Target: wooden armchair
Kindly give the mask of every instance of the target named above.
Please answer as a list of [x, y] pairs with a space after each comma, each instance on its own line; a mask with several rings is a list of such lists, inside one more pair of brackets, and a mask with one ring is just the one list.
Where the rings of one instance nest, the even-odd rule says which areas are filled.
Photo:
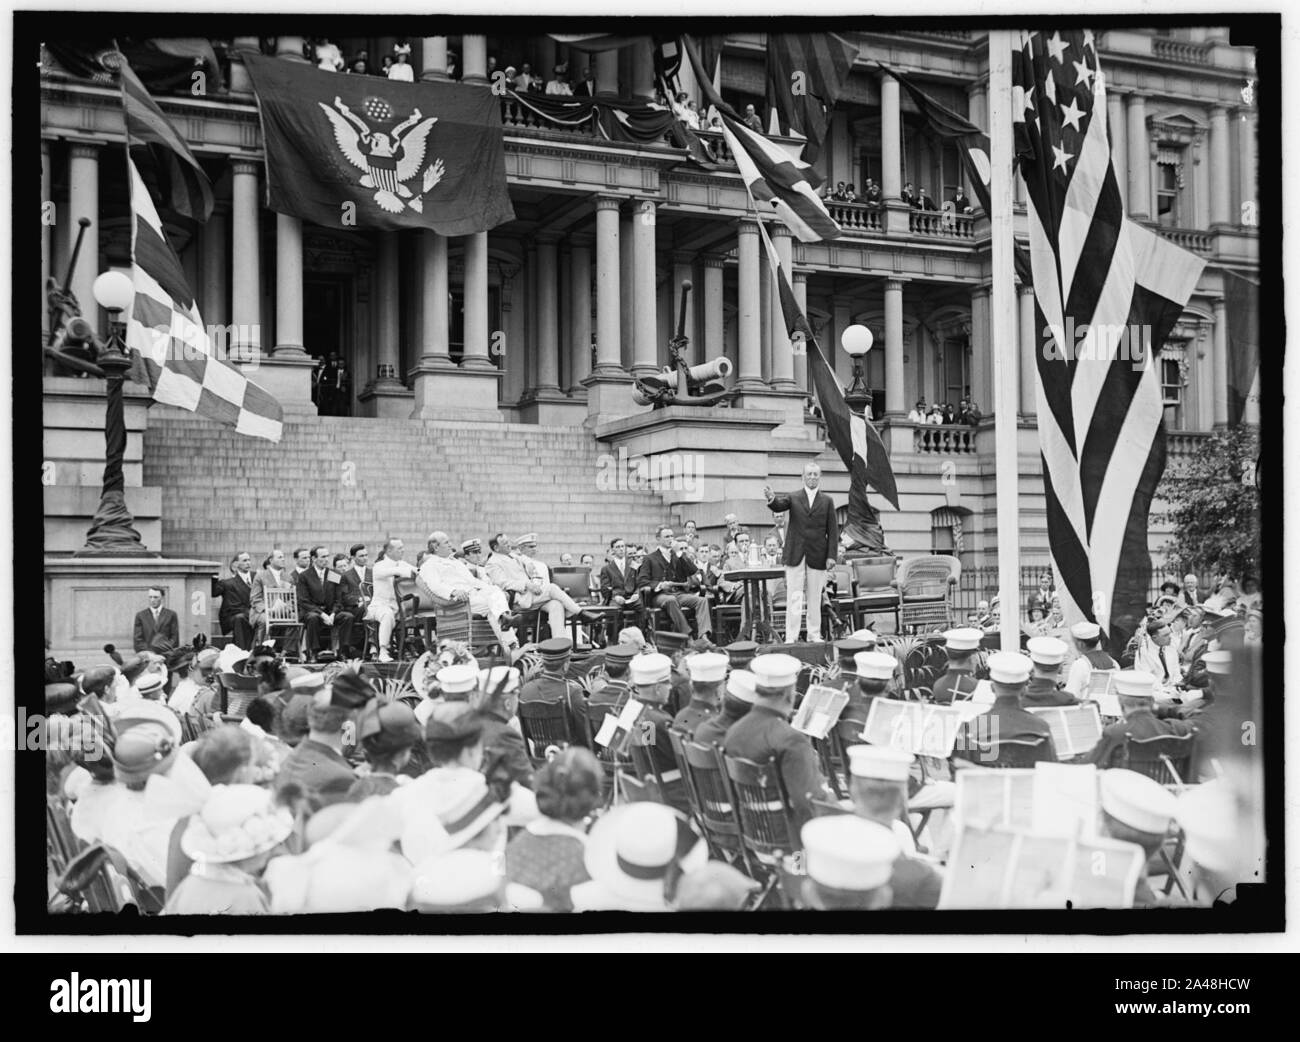
[[850, 602], [855, 628], [862, 628], [866, 617], [877, 614], [893, 614], [896, 632], [899, 628], [899, 594], [893, 583], [899, 560], [891, 555], [850, 559], [849, 566], [851, 571], [853, 590]]

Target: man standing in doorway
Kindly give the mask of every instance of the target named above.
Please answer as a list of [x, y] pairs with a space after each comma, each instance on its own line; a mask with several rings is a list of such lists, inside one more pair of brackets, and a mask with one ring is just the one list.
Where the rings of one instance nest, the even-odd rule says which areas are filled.
[[816, 462], [808, 462], [803, 470], [803, 486], [798, 492], [777, 495], [769, 485], [763, 488], [769, 509], [777, 513], [788, 512], [789, 518], [783, 556], [786, 575], [787, 606], [786, 613], [786, 643], [794, 643], [797, 639], [805, 605], [807, 610], [807, 639], [811, 642], [821, 642], [821, 599], [828, 568], [834, 568], [839, 536], [834, 503], [830, 496], [819, 491], [821, 471]]

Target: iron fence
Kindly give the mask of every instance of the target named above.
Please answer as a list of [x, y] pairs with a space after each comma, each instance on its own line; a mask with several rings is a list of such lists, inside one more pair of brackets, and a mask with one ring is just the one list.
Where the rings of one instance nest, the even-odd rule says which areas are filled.
[[[997, 564], [963, 567], [952, 601], [952, 614], [955, 621], [965, 621], [968, 615], [975, 612], [980, 600], [990, 601], [998, 592], [999, 577]], [[1040, 575], [1051, 572], [1050, 562], [1043, 561], [1036, 563], [1023, 563], [1019, 569], [1020, 602], [1019, 615], [1022, 619], [1027, 616], [1029, 600], [1038, 591]], [[1173, 569], [1153, 569], [1148, 591], [1148, 602], [1154, 603], [1160, 595], [1159, 590], [1162, 583], [1172, 581], [1181, 586], [1183, 575]]]

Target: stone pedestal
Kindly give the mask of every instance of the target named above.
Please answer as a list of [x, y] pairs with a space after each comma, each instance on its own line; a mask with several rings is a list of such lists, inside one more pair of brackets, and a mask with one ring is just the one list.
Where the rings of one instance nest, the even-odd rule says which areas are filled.
[[165, 591], [164, 604], [178, 614], [180, 642], [188, 644], [200, 632], [210, 636], [212, 614], [211, 579], [221, 571], [217, 562], [195, 559], [80, 557], [45, 556], [44, 563], [45, 636], [51, 641], [51, 655], [60, 660], [72, 660], [79, 668], [106, 660], [102, 646], [112, 642], [125, 657], [132, 655], [134, 614], [147, 606], [147, 587], [159, 586]]
[[425, 360], [414, 371], [413, 409], [409, 403], [403, 417], [439, 420], [461, 420], [483, 422], [502, 422], [499, 407], [499, 389], [502, 373], [493, 366], [464, 368], [453, 362], [432, 362]]
[[366, 386], [358, 396], [362, 406], [362, 416], [384, 419], [409, 419], [412, 413], [413, 392], [395, 379], [377, 379]]
[[281, 404], [286, 420], [294, 416], [317, 415], [317, 409], [311, 398], [311, 381], [316, 359], [300, 350], [287, 352], [278, 348], [274, 355], [261, 354], [256, 363], [241, 365], [241, 370], [247, 378], [261, 387]]
[[807, 441], [810, 437], [809, 430], [805, 425], [807, 394], [796, 389], [780, 390], [765, 387], [751, 391], [746, 391], [733, 400], [733, 406], [742, 409], [778, 413], [784, 417], [781, 426], [773, 431], [773, 436]]
[[531, 391], [522, 398], [519, 404], [519, 413], [521, 422], [546, 426], [582, 426], [588, 415], [588, 408], [586, 399], [574, 399], [555, 389], [542, 389]]
[[602, 373], [599, 369], [581, 382], [586, 389], [587, 418], [586, 425], [596, 427], [623, 417], [629, 417], [648, 410], [649, 406], [638, 406], [633, 399], [634, 384], [631, 377], [624, 372], [612, 373]]

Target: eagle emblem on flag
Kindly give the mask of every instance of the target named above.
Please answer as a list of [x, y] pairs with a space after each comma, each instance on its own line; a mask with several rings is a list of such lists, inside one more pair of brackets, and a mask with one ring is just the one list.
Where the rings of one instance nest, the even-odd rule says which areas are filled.
[[[332, 108], [321, 102], [317, 103], [332, 125], [334, 138], [344, 157], [362, 173], [359, 183], [361, 187], [375, 190], [374, 202], [388, 213], [399, 214], [408, 207], [417, 213], [423, 213], [423, 196], [439, 183], [446, 171], [441, 158], [424, 165], [428, 135], [438, 117], [425, 117], [417, 107], [409, 117], [389, 131], [375, 130], [336, 96]], [[390, 121], [393, 115], [392, 106], [384, 99], [371, 97], [362, 102], [367, 115], [381, 125]], [[412, 180], [418, 183], [418, 191], [407, 186]]]

